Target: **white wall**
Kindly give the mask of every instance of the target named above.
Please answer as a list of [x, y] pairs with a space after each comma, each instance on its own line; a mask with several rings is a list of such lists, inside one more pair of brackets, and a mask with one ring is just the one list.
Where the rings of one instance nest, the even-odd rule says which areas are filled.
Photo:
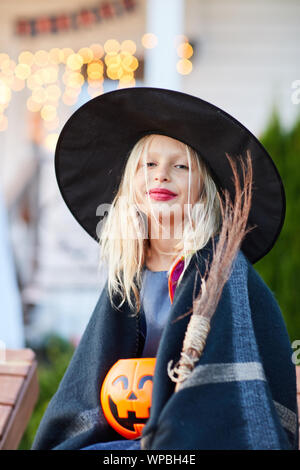
[[183, 79], [183, 91], [193, 94], [213, 103], [235, 116], [257, 135], [261, 132], [270, 113], [273, 103], [277, 103], [281, 116], [288, 127], [299, 113], [300, 106], [292, 103], [291, 98], [293, 81], [300, 78], [299, 64], [300, 60], [300, 2], [296, 0], [219, 0], [186, 0], [186, 28], [185, 32], [191, 41], [196, 41], [197, 47], [193, 64], [193, 72]]

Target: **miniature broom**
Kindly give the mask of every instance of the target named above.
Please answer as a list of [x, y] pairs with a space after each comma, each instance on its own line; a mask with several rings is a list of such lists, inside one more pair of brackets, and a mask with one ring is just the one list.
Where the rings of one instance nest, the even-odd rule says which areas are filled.
[[241, 243], [247, 233], [255, 227], [246, 228], [249, 213], [251, 205], [252, 187], [252, 166], [250, 152], [247, 151], [246, 165], [240, 157], [242, 167], [244, 187], [242, 191], [236, 165], [227, 153], [226, 156], [231, 166], [234, 175], [235, 195], [234, 205], [231, 201], [228, 190], [224, 190], [225, 204], [220, 199], [222, 218], [222, 227], [216, 249], [213, 246], [213, 257], [209, 271], [207, 262], [205, 274], [202, 278], [199, 268], [195, 278], [195, 286], [198, 273], [202, 282], [199, 293], [195, 298], [195, 287], [194, 288], [192, 309], [183, 316], [193, 312], [186, 331], [180, 359], [172, 370], [172, 360], [168, 364], [168, 374], [172, 381], [176, 382], [175, 393], [179, 390], [182, 384], [192, 372], [203, 351], [210, 328], [210, 323], [216, 309], [225, 284], [230, 276], [233, 263], [240, 248]]

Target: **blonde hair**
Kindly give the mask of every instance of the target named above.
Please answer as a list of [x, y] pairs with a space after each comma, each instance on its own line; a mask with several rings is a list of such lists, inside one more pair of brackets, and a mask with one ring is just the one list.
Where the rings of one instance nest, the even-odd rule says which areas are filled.
[[[139, 292], [142, 285], [142, 275], [148, 242], [147, 223], [145, 215], [139, 209], [132, 181], [137, 169], [142, 154], [146, 155], [151, 141], [155, 134], [149, 134], [137, 141], [129, 154], [125, 169], [116, 195], [107, 216], [106, 220], [102, 222], [101, 232], [99, 236], [100, 252], [100, 263], [106, 263], [108, 278], [108, 290], [111, 303], [116, 309], [120, 308], [126, 299], [132, 311], [138, 313], [140, 309], [140, 297]], [[186, 144], [184, 144], [188, 160], [189, 171], [188, 212], [189, 222], [184, 225], [182, 238], [175, 246], [175, 251], [172, 264], [168, 272], [168, 277], [176, 262], [184, 255], [184, 269], [178, 281], [179, 284], [190, 261], [195, 251], [201, 250], [207, 244], [211, 237], [218, 233], [220, 229], [221, 217], [220, 203], [217, 188], [210, 174], [209, 169], [196, 151]], [[191, 162], [196, 162], [202, 185], [202, 191], [199, 199], [190, 211]], [[118, 306], [114, 304], [114, 295], [120, 295], [121, 300]], [[126, 236], [123, 235], [126, 228]]]

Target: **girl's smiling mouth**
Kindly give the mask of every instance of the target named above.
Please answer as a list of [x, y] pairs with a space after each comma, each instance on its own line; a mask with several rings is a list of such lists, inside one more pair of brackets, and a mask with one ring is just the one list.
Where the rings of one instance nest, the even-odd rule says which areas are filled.
[[168, 200], [177, 197], [177, 194], [164, 188], [154, 188], [149, 191], [149, 194], [152, 199], [162, 201]]

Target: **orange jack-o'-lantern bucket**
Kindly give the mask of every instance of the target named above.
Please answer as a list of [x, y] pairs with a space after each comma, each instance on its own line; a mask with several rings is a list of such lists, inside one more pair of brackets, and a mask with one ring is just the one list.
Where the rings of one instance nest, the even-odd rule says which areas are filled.
[[133, 358], [131, 359], [121, 359], [114, 364], [107, 374], [103, 382], [100, 395], [102, 408], [105, 416], [110, 425], [119, 433], [123, 436], [129, 439], [134, 439], [140, 436], [143, 428], [149, 417], [152, 400], [152, 387], [156, 358]]

